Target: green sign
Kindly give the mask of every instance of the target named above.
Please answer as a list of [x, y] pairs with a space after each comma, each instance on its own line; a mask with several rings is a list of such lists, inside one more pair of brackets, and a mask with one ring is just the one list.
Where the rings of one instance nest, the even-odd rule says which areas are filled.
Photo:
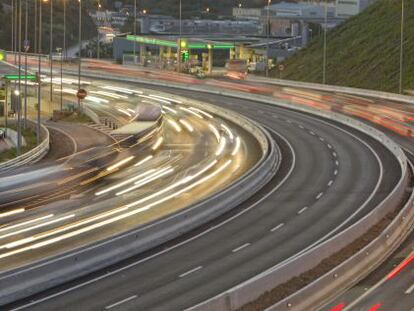
[[[191, 42], [184, 40], [179, 41], [182, 49], [231, 49], [236, 47], [233, 43], [217, 42], [212, 43], [196, 42]], [[131, 41], [135, 41], [140, 43], [154, 45], [169, 47], [178, 48], [178, 44], [177, 41], [161, 40], [153, 38], [145, 37], [141, 36], [127, 35], [127, 40]]]
[[[19, 80], [19, 75], [15, 74], [8, 74], [3, 76], [3, 78], [6, 80], [12, 81]], [[36, 81], [36, 75], [20, 75], [20, 79], [23, 80], [29, 80]]]
[[182, 62], [186, 62], [189, 61], [189, 51], [187, 50], [183, 50], [181, 51], [182, 57]]

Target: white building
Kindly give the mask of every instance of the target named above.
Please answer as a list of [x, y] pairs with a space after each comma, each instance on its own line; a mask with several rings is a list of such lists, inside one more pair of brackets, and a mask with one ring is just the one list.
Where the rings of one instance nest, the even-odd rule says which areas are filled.
[[359, 14], [361, 12], [376, 0], [336, 0], [336, 16], [340, 18], [345, 18]]

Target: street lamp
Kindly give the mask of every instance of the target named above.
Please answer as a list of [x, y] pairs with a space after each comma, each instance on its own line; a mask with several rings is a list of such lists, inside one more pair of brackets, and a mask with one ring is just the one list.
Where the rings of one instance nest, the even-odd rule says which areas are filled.
[[50, 101], [52, 104], [53, 98], [53, 0], [50, 0], [50, 52], [49, 50], [50, 54]]
[[[78, 33], [79, 39], [79, 53], [78, 72], [78, 90], [82, 89], [81, 88], [81, 54], [82, 46], [81, 42], [82, 38], [81, 36], [82, 26], [82, 17], [81, 19], [82, 13], [82, 4], [81, 0], [78, 0], [79, 4], [79, 35]], [[81, 107], [81, 101], [79, 97], [78, 98], [78, 107], [80, 113]]]
[[66, 0], [63, 0], [63, 47], [62, 56], [65, 60], [67, 56], [66, 53]]
[[399, 93], [402, 94], [403, 92], [403, 76], [404, 50], [404, 27], [405, 9], [405, 4], [404, 0], [402, 0], [401, 7], [401, 30], [400, 49], [400, 67], [399, 86]]
[[325, 5], [324, 24], [324, 34], [323, 53], [323, 76], [322, 83], [325, 84], [326, 84], [326, 75], [327, 57], [327, 29], [328, 11], [328, 2], [329, 1], [325, 0]]
[[[137, 11], [137, 0], [134, 0], [134, 35], [135, 37], [137, 33], [136, 28]], [[134, 64], [136, 64], [136, 40], [134, 40], [133, 52]]]
[[180, 0], [179, 5], [179, 42], [177, 50], [177, 56], [178, 60], [177, 65], [178, 72], [181, 72], [181, 49], [182, 31], [182, 0]]
[[271, 0], [268, 0], [267, 7], [267, 23], [266, 21], [267, 28], [266, 26], [267, 34], [267, 38], [266, 55], [266, 77], [270, 76], [269, 75], [269, 58], [270, 40], [270, 8]]
[[[98, 26], [98, 30], [97, 45], [97, 59], [100, 59], [100, 37], [99, 28]], [[102, 7], [100, 3], [98, 3], [98, 12], [100, 12], [101, 7]]]
[[24, 107], [24, 127], [26, 130], [27, 124], [27, 65], [28, 67], [27, 58], [27, 53], [29, 49], [28, 34], [28, 0], [25, 0], [25, 47], [24, 45], [25, 53], [25, 77], [26, 75], [25, 84], [25, 88]]

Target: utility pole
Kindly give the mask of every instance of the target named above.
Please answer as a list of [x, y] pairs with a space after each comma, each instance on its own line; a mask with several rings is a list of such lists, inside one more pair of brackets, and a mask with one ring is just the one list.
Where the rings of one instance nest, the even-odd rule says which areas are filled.
[[66, 0], [63, 0], [63, 16], [64, 14], [63, 23], [63, 29], [64, 27], [63, 34], [63, 53], [64, 53], [63, 57], [66, 61], [67, 56], [66, 51]]
[[53, 100], [53, 0], [50, 0], [50, 101], [52, 104]]
[[11, 51], [14, 53], [15, 48], [14, 43], [14, 11], [15, 5], [14, 0], [11, 0], [11, 9], [12, 7], [11, 22]]
[[[134, 36], [138, 35], [137, 34], [136, 20], [137, 18], [137, 0], [134, 0]], [[134, 39], [133, 56], [134, 60], [134, 64], [136, 64], [136, 40]], [[99, 34], [98, 35], [99, 37]]]
[[28, 67], [27, 59], [27, 53], [29, 49], [28, 34], [28, 0], [25, 0], [25, 47], [25, 77], [26, 75], [25, 84], [25, 90], [24, 95], [25, 93], [24, 102], [24, 127], [26, 130], [27, 124], [27, 65]]
[[[79, 42], [79, 55], [78, 74], [78, 90], [80, 90], [81, 86], [81, 52], [82, 48], [81, 39], [81, 35], [82, 27], [81, 22], [82, 24], [82, 17], [81, 19], [82, 13], [82, 0], [79, 0]], [[81, 110], [81, 101], [79, 97], [78, 98], [78, 105], [79, 113]]]
[[323, 57], [323, 79], [322, 83], [325, 84], [326, 84], [326, 75], [327, 57], [327, 29], [328, 11], [328, 2], [329, 1], [325, 0], [325, 10], [324, 29], [324, 38]]
[[404, 0], [402, 0], [401, 13], [401, 32], [400, 51], [400, 67], [399, 86], [399, 93], [402, 94], [403, 92], [403, 73], [404, 53], [404, 29], [405, 9], [405, 5]]
[[182, 0], [180, 0], [179, 5], [179, 40], [177, 50], [177, 56], [178, 60], [177, 65], [179, 74], [181, 71], [181, 61], [182, 63], [181, 54], [181, 49], [182, 31]]
[[39, 28], [38, 26], [39, 31], [38, 40], [39, 38], [38, 49], [38, 55], [39, 59], [38, 66], [38, 99], [37, 124], [37, 129], [36, 127], [37, 136], [36, 134], [37, 140], [37, 145], [41, 144], [40, 143], [40, 130], [41, 108], [41, 64], [42, 42], [42, 0], [39, 0]]
[[266, 77], [270, 76], [269, 75], [269, 58], [270, 40], [270, 8], [271, 0], [268, 0], [267, 9], [267, 22], [266, 20], [267, 28], [266, 26], [267, 33], [267, 37], [266, 56], [266, 68], [265, 66], [266, 72]]
[[20, 155], [21, 151], [21, 140], [22, 142], [21, 134], [22, 136], [21, 127], [21, 50], [22, 24], [22, 18], [21, 14], [22, 6], [21, 1], [23, 0], [18, 0], [18, 16], [19, 20], [18, 27], [18, 77], [18, 89], [17, 110], [17, 131], [18, 135], [17, 140], [17, 155]]

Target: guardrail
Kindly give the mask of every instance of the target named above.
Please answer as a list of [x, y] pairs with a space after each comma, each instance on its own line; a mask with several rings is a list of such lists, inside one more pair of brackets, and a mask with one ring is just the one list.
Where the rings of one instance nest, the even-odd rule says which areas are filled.
[[358, 88], [339, 86], [318, 84], [314, 83], [293, 81], [294, 80], [272, 79], [261, 77], [255, 77], [249, 76], [247, 80], [248, 81], [271, 84], [281, 86], [308, 89], [331, 92], [335, 92], [366, 97], [370, 97], [382, 99], [402, 102], [410, 104], [414, 104], [414, 96], [403, 95], [392, 93], [380, 91], [371, 90], [367, 90]]
[[[315, 309], [320, 306], [326, 303], [340, 292], [356, 284], [365, 277], [377, 268], [388, 256], [392, 254], [411, 232], [414, 224], [414, 192], [412, 192], [409, 199], [402, 209], [389, 225], [383, 230], [379, 236], [353, 255], [330, 271], [295, 293], [266, 309], [266, 311], [305, 310]], [[380, 220], [383, 215], [374, 215], [376, 210], [369, 214], [359, 223], [352, 229], [359, 231], [363, 229], [363, 226], [371, 226], [376, 224], [369, 219]]]
[[[287, 102], [283, 102], [270, 97], [217, 89], [172, 83], [168, 83], [123, 77], [119, 78], [111, 76], [111, 80], [136, 83], [144, 83], [150, 85], [155, 85], [215, 94], [252, 100], [258, 102], [275, 105], [320, 116], [354, 128], [372, 137], [384, 145], [398, 160], [401, 170], [401, 177], [393, 191], [372, 211], [354, 224], [323, 243], [318, 245], [299, 256], [289, 259], [283, 263], [225, 292], [190, 309], [191, 311], [218, 310], [233, 310], [237, 309], [261, 296], [264, 292], [269, 291], [281, 284], [315, 267], [325, 258], [329, 257], [351, 243], [366, 232], [370, 228], [377, 223], [390, 212], [395, 209], [405, 193], [405, 188], [408, 178], [407, 160], [401, 148], [383, 133], [364, 123], [337, 113], [329, 112], [309, 107], [295, 105]], [[103, 79], [94, 74], [85, 74], [91, 78]], [[365, 91], [364, 96], [370, 96]]]
[[[27, 152], [17, 157], [12, 159], [5, 162], [0, 163], [0, 172], [1, 172], [19, 167], [23, 165], [35, 163], [40, 160], [46, 155], [49, 150], [50, 138], [48, 129], [45, 126], [41, 124], [41, 137], [42, 141], [39, 145]], [[27, 125], [35, 131], [37, 123], [29, 120], [27, 120]], [[10, 121], [8, 122], [11, 124], [14, 122]]]
[[[276, 173], [280, 166], [281, 160], [280, 151], [268, 134], [259, 126], [257, 127], [247, 119], [233, 112], [231, 117], [233, 121], [250, 132], [261, 144], [266, 143], [261, 160], [241, 178], [230, 186], [195, 204], [178, 212], [151, 223], [124, 233], [60, 255], [49, 258], [18, 268], [0, 273], [0, 305], [17, 300], [85, 275], [162, 244], [194, 229], [226, 213], [250, 197], [266, 184]], [[204, 105], [203, 109], [217, 114], [224, 119], [228, 119], [228, 113], [210, 105]]]

